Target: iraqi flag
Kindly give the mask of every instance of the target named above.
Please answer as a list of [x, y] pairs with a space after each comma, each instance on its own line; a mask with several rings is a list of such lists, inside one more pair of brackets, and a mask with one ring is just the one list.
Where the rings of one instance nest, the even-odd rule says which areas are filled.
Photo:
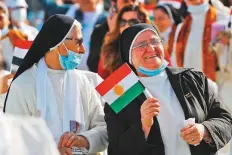
[[143, 86], [139, 80], [139, 79], [131, 69], [128, 64], [125, 63], [119, 68], [114, 72], [106, 79], [95, 88], [98, 92], [116, 113], [118, 113], [124, 108], [133, 100], [145, 90], [144, 86]]
[[13, 73], [11, 72], [16, 72], [21, 64], [22, 64], [22, 62], [24, 58], [27, 53], [33, 42], [34, 41], [24, 41], [19, 39], [15, 41], [15, 45], [13, 57], [12, 61], [11, 70], [10, 72]]

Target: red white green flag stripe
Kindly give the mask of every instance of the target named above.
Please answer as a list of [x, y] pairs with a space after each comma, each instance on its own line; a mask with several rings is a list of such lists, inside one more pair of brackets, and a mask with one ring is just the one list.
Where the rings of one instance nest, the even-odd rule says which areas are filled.
[[139, 79], [134, 73], [129, 66], [125, 63], [118, 69], [113, 73], [106, 79], [96, 87], [96, 89], [99, 93], [110, 106], [116, 113], [120, 112], [125, 107], [140, 94], [144, 91], [144, 86], [140, 83]]

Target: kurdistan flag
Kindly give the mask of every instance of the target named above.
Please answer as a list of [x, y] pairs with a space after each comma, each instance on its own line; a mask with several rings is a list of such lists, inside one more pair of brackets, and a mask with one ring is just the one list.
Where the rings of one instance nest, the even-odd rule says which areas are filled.
[[128, 64], [124, 63], [123, 65], [114, 72], [106, 79], [96, 87], [96, 89], [99, 93], [110, 106], [116, 113], [118, 113], [124, 108], [134, 99], [140, 94], [144, 91], [144, 87], [139, 80], [139, 79], [131, 69]]

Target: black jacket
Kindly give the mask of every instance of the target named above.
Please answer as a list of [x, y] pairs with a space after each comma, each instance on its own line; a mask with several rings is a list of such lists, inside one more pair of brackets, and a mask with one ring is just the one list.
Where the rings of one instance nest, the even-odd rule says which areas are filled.
[[[170, 83], [183, 109], [185, 115], [185, 119], [191, 118], [195, 118], [196, 123], [201, 123], [207, 128], [213, 140], [214, 145], [209, 145], [203, 141], [197, 146], [190, 145], [191, 155], [213, 155], [231, 139], [232, 127], [232, 119], [229, 113], [220, 102], [214, 93], [206, 78], [202, 73], [193, 71], [189, 69], [173, 68], [167, 68], [166, 70]], [[141, 105], [146, 99], [144, 94], [141, 94], [118, 114], [115, 114], [108, 104], [105, 104], [105, 118], [107, 126], [109, 141], [108, 155], [165, 155], [164, 145], [163, 143], [157, 118], [154, 118], [154, 123], [146, 142], [144, 135], [142, 128], [140, 110]]]
[[107, 22], [105, 18], [105, 21], [100, 24], [96, 25], [93, 31], [91, 36], [90, 47], [89, 55], [87, 60], [87, 64], [89, 68], [90, 71], [97, 73], [98, 65], [100, 58], [101, 48], [103, 44], [106, 33], [109, 31], [108, 23]]

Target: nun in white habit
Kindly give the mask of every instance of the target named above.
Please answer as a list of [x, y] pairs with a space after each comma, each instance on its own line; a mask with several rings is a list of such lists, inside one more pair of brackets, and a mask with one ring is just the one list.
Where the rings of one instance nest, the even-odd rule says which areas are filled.
[[54, 15], [45, 22], [41, 30], [35, 39], [32, 45], [24, 59], [22, 64], [18, 70], [9, 89], [4, 108], [4, 112], [13, 114], [34, 116], [41, 117], [45, 120], [53, 135], [58, 145], [59, 150], [61, 154], [71, 154], [71, 148], [76, 147], [83, 153], [89, 155], [95, 154], [106, 149], [107, 145], [107, 137], [106, 124], [104, 120], [104, 114], [101, 99], [95, 91], [93, 83], [95, 80], [96, 75], [77, 70], [76, 69], [80, 63], [85, 51], [82, 43], [81, 24], [74, 19], [64, 15]]

